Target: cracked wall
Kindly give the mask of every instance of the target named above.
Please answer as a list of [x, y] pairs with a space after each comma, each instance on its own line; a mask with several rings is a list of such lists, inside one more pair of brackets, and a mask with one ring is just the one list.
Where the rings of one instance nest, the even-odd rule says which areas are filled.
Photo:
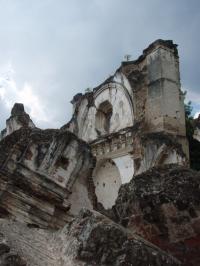
[[78, 139], [74, 134], [68, 131], [63, 131], [52, 129], [44, 130], [30, 127], [24, 126], [4, 137], [0, 142], [0, 217], [6, 217], [19, 220], [31, 225], [46, 228], [58, 228], [72, 219], [73, 215], [77, 214], [83, 206], [93, 210], [94, 195], [90, 194], [90, 190], [92, 190], [92, 184], [90, 179], [95, 164], [95, 160], [91, 153], [91, 149], [88, 144], [83, 141]]
[[[84, 95], [80, 94], [76, 95], [72, 100], [74, 111], [73, 119], [61, 129], [72, 130], [78, 137], [83, 139], [91, 145], [93, 153], [97, 160], [97, 165], [106, 159], [114, 162], [116, 168], [120, 175], [120, 183], [129, 182], [131, 177], [147, 170], [152, 167], [157, 165], [175, 163], [173, 164], [186, 165], [188, 162], [188, 143], [186, 138], [184, 105], [180, 82], [179, 61], [177, 46], [171, 41], [167, 41], [157, 40], [149, 46], [137, 60], [133, 61], [122, 62], [120, 68], [111, 76], [100, 85]], [[112, 205], [118, 190], [118, 186], [112, 188], [112, 182], [107, 181], [112, 179], [109, 173], [110, 167], [108, 163], [107, 168], [108, 172], [103, 174], [101, 169], [96, 168], [93, 174], [94, 179], [100, 176], [105, 181], [106, 187], [112, 196]], [[96, 191], [101, 203], [106, 207], [105, 198], [105, 187], [101, 187], [102, 195], [100, 195], [100, 188], [96, 185]], [[158, 139], [150, 139], [152, 134], [157, 134]], [[149, 135], [149, 141], [145, 142], [144, 137]], [[179, 143], [178, 148], [173, 142]], [[167, 142], [164, 141], [168, 138]]]
[[[180, 89], [179, 63], [176, 45], [171, 41], [157, 40], [147, 48], [137, 60], [124, 62], [115, 73], [99, 86], [83, 95], [78, 93], [72, 100], [74, 112], [71, 121], [60, 129], [39, 130], [33, 123], [21, 104], [17, 104], [12, 108], [11, 117], [7, 120], [6, 129], [1, 133], [0, 148], [0, 263], [14, 262], [21, 266], [30, 265], [112, 265], [130, 265], [134, 263], [140, 265], [190, 265], [188, 262], [199, 263], [199, 174], [184, 168], [175, 169], [171, 164], [188, 166], [187, 142], [185, 134], [185, 123], [182, 93]], [[182, 263], [152, 245], [150, 241], [180, 259]], [[98, 210], [115, 220], [118, 224], [91, 209]]]

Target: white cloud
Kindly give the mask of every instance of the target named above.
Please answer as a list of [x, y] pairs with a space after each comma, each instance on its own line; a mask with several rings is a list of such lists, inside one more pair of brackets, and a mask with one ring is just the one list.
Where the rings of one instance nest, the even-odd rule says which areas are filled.
[[40, 101], [37, 95], [34, 94], [31, 85], [27, 83], [25, 83], [23, 88], [17, 92], [19, 101], [23, 103], [30, 109], [30, 113], [31, 117], [35, 120], [39, 120], [44, 122], [48, 122], [48, 119], [43, 107], [43, 105]]
[[[187, 101], [192, 101], [193, 103], [200, 104], [200, 94], [190, 89], [190, 90], [187, 91], [186, 98]], [[184, 89], [183, 90], [184, 92]]]
[[15, 72], [10, 63], [6, 68], [3, 73], [0, 73], [0, 98], [7, 109], [11, 109], [15, 102], [19, 102], [24, 104], [25, 108], [32, 118], [36, 124], [42, 124], [50, 122], [51, 117], [47, 116], [44, 106], [44, 105], [39, 99], [39, 97], [35, 94], [33, 89], [31, 85], [27, 82], [25, 82], [21, 89], [19, 88], [18, 87], [14, 78], [15, 74]]
[[[188, 90], [186, 90], [187, 92], [185, 101], [186, 103], [190, 101], [192, 102], [192, 103], [194, 118], [198, 118], [198, 117], [200, 113], [200, 94], [190, 89]], [[186, 89], [182, 88], [182, 91], [185, 91], [185, 90]]]

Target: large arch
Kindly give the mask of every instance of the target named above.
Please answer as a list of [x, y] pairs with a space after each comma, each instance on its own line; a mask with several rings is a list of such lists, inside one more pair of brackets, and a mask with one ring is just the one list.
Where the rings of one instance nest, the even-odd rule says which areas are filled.
[[[94, 99], [96, 110], [95, 121], [95, 125], [100, 125], [100, 121], [106, 120], [107, 112], [107, 106], [109, 105], [104, 103], [109, 103], [110, 108], [108, 109], [111, 110], [113, 111], [108, 113], [112, 114], [107, 121], [109, 120], [109, 129], [105, 130], [95, 127], [98, 135], [102, 135], [119, 131], [119, 130], [124, 128], [133, 126], [134, 122], [134, 113], [132, 100], [130, 95], [126, 88], [120, 83], [113, 82], [104, 85], [96, 91], [94, 95]], [[106, 105], [106, 108], [102, 109], [102, 105]]]
[[115, 203], [116, 197], [117, 199], [119, 189], [122, 184], [120, 173], [118, 168], [113, 160], [109, 159], [104, 159], [98, 162], [93, 174], [93, 178], [95, 187], [95, 191], [98, 201], [99, 202], [103, 205], [105, 209], [111, 208]]
[[114, 81], [116, 82], [110, 82], [104, 85], [103, 85], [99, 88], [98, 88], [94, 94], [94, 98], [96, 99], [103, 91], [114, 88], [115, 89], [117, 89], [122, 90], [125, 96], [126, 97], [131, 108], [131, 110], [133, 121], [134, 123], [134, 105], [131, 97], [129, 92], [125, 86], [121, 83]]
[[77, 120], [79, 131], [79, 137], [86, 141], [90, 142], [102, 136], [113, 133], [125, 128], [133, 126], [135, 118], [133, 104], [131, 96], [126, 88], [123, 84], [116, 82], [111, 82], [103, 85], [94, 91], [93, 98], [94, 102], [88, 109], [88, 101], [86, 98], [80, 103], [79, 110]]

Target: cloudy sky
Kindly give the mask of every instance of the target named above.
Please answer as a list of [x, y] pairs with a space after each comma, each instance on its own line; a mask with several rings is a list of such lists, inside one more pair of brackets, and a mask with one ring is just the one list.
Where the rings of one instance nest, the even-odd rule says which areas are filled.
[[123, 59], [125, 54], [131, 54], [133, 59], [137, 58], [148, 44], [159, 38], [166, 39], [173, 39], [175, 43], [179, 44], [179, 49], [181, 69], [181, 80], [183, 89], [188, 91], [188, 99], [193, 101], [194, 113], [200, 112], [200, 69], [199, 65], [200, 55], [199, 49], [200, 37], [200, 0], [194, 0], [70, 0], [0, 0], [0, 128], [4, 127], [5, 119], [9, 117], [10, 109], [14, 102], [22, 102], [36, 124], [41, 127], [59, 127], [71, 118], [71, 106], [70, 101], [76, 92], [83, 92], [86, 88], [96, 86], [113, 73]]

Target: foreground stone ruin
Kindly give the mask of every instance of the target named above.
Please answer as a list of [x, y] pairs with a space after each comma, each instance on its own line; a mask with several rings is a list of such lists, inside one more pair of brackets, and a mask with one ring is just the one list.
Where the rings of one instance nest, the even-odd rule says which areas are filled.
[[[0, 209], [1, 215], [23, 221], [31, 225], [35, 224], [43, 228], [58, 228], [66, 223], [73, 213], [77, 213], [84, 206], [90, 209], [92, 208], [92, 193], [90, 201], [90, 196], [87, 191], [90, 189], [89, 181], [91, 176], [95, 161], [90, 151], [90, 147], [82, 141], [77, 139], [71, 132], [61, 132], [58, 130], [42, 130], [35, 128], [23, 127], [9, 135], [0, 142], [0, 182], [1, 192]], [[72, 205], [72, 213], [67, 213]]]
[[[177, 46], [171, 41], [158, 40], [143, 51], [143, 55], [134, 61], [123, 62], [115, 74], [96, 88], [83, 94], [76, 95], [72, 101], [74, 112], [72, 120], [60, 129], [42, 130], [36, 127], [24, 109], [22, 104], [15, 104], [0, 138], [0, 265], [31, 266], [71, 266], [75, 265], [100, 266], [144, 266], [176, 265], [193, 266], [200, 266], [200, 173], [189, 169], [189, 154], [188, 141], [186, 137], [183, 95], [180, 88], [179, 64]], [[195, 120], [193, 139], [199, 144], [199, 119]]]
[[71, 223], [66, 225], [63, 229], [57, 232], [57, 233], [41, 229], [29, 228], [23, 224], [15, 222], [0, 221], [0, 230], [7, 237], [7, 241], [1, 249], [3, 260], [8, 260], [13, 253], [20, 262], [15, 264], [4, 264], [7, 265], [59, 265], [65, 265], [69, 266], [82, 265], [134, 265], [147, 265], [155, 266], [164, 265], [176, 266], [181, 264], [176, 259], [139, 237], [131, 233], [119, 225], [113, 222], [104, 216], [94, 211], [82, 210], [78, 216]]
[[169, 252], [182, 261], [184, 265], [200, 265], [200, 177], [200, 173], [186, 168], [171, 165], [152, 169], [132, 179], [130, 183], [123, 185], [120, 189], [119, 194], [114, 207], [113, 206], [114, 219], [119, 223], [162, 249]]

